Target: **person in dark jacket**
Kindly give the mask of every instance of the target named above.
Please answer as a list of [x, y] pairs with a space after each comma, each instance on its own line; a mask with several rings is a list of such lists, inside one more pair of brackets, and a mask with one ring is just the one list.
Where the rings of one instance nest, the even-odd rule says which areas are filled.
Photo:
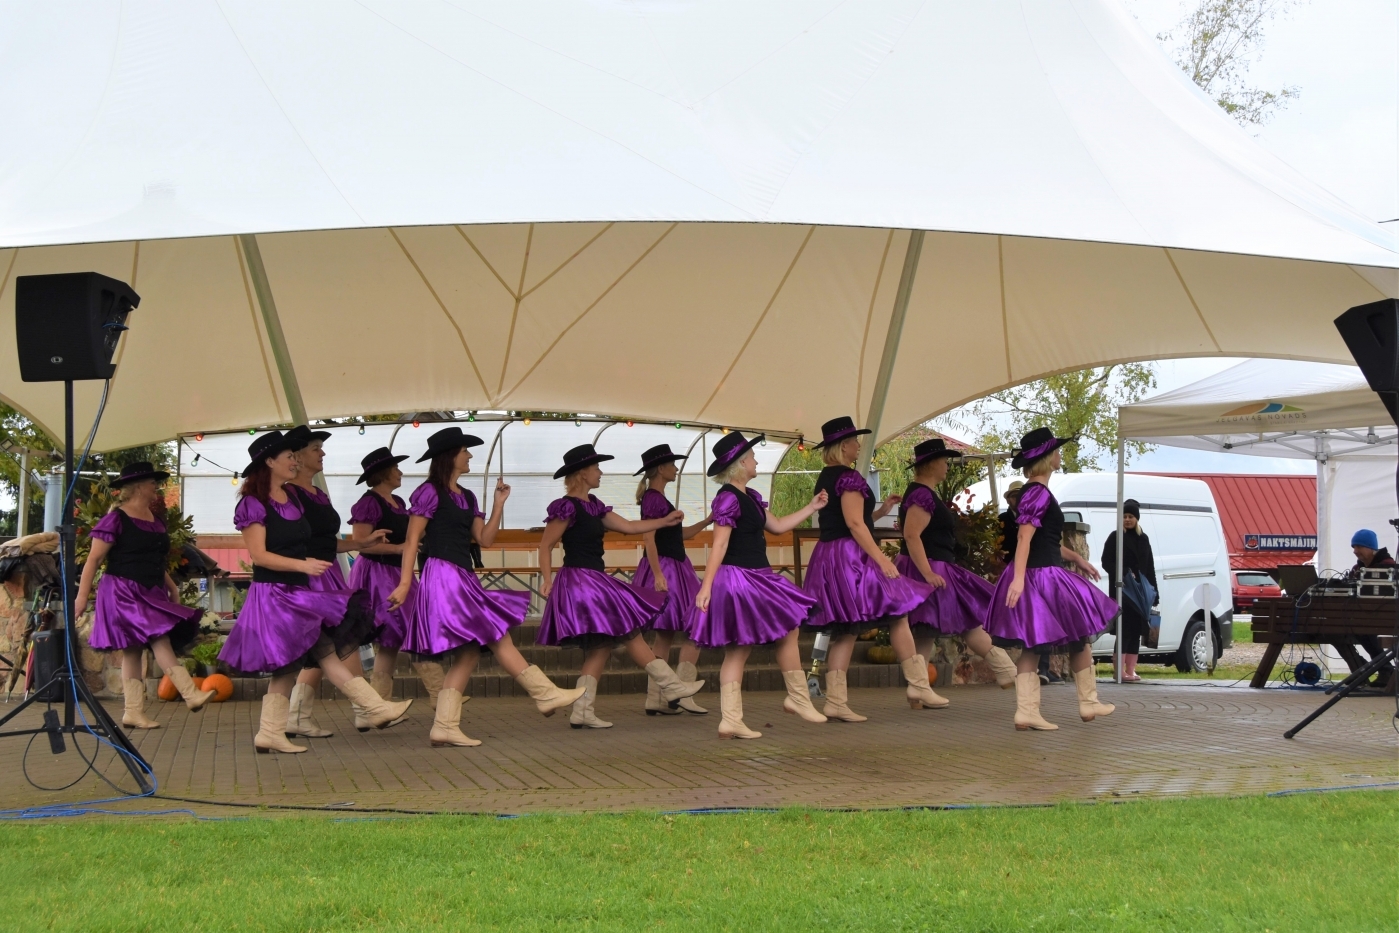
[[[1150, 585], [1153, 595], [1153, 605], [1159, 604], [1159, 589], [1155, 571], [1153, 554], [1149, 538], [1141, 528], [1139, 502], [1128, 498], [1124, 503], [1123, 526], [1124, 530], [1123, 567], [1124, 578], [1134, 577]], [[1138, 682], [1142, 679], [1135, 673], [1141, 641], [1147, 630], [1148, 619], [1130, 600], [1123, 598], [1122, 617], [1122, 682]], [[1102, 554], [1102, 564], [1109, 576], [1111, 592], [1116, 593], [1117, 533], [1114, 529], [1107, 537]]]
[[[1353, 578], [1358, 578], [1362, 569], [1395, 568], [1396, 562], [1387, 549], [1380, 547], [1377, 534], [1371, 529], [1361, 529], [1353, 535], [1351, 543], [1357, 562], [1348, 574]], [[1373, 659], [1383, 652], [1378, 636], [1356, 636], [1356, 642]], [[1374, 685], [1382, 689], [1388, 689], [1393, 677], [1394, 668], [1386, 663], [1379, 671]]]

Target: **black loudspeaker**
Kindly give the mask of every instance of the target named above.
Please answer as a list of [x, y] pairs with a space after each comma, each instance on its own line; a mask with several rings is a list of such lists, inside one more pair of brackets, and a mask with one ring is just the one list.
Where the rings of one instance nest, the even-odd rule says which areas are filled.
[[1380, 301], [1351, 308], [1335, 320], [1335, 325], [1371, 388], [1380, 395], [1394, 420], [1399, 424], [1399, 414], [1396, 410], [1396, 397], [1399, 393], [1399, 299], [1386, 299]]
[[22, 381], [31, 382], [110, 379], [116, 371], [112, 361], [128, 313], [138, 305], [141, 298], [126, 284], [100, 274], [89, 272], [22, 276], [16, 279], [15, 313], [17, 344]]
[[62, 684], [54, 682], [55, 676], [67, 666], [65, 633], [62, 628], [34, 632], [32, 643], [34, 660], [32, 688], [35, 692], [35, 696], [42, 702], [61, 702], [64, 698], [64, 690]]

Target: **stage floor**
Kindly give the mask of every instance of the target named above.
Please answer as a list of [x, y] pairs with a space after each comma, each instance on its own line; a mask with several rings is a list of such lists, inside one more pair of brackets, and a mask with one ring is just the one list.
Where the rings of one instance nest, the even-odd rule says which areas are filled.
[[[747, 694], [745, 722], [765, 735], [754, 741], [718, 741], [718, 696], [701, 694], [711, 714], [647, 718], [636, 695], [600, 696], [596, 712], [616, 725], [611, 730], [572, 730], [565, 711], [546, 720], [523, 698], [477, 699], [465, 705], [462, 729], [485, 744], [473, 749], [432, 749], [426, 740], [432, 714], [423, 700], [415, 703], [408, 722], [387, 731], [361, 734], [352, 729], [348, 702], [319, 702], [316, 715], [335, 737], [303, 741], [312, 751], [299, 755], [256, 755], [251, 743], [260, 705], [246, 702], [215, 704], [194, 715], [178, 703], [151, 702], [147, 709], [165, 728], [136, 734], [136, 742], [156, 771], [162, 795], [270, 806], [379, 808], [512, 814], [529, 811], [668, 810], [802, 806], [837, 808], [1019, 804], [1192, 795], [1233, 795], [1399, 781], [1399, 739], [1391, 726], [1393, 698], [1348, 698], [1290, 742], [1281, 734], [1325, 699], [1317, 692], [1185, 684], [1101, 685], [1100, 693], [1118, 712], [1094, 723], [1079, 722], [1071, 686], [1045, 687], [1043, 713], [1062, 728], [1050, 734], [1013, 730], [1014, 692], [983, 686], [948, 688], [949, 709], [911, 712], [900, 689], [851, 690], [851, 707], [871, 717], [869, 723], [810, 725], [782, 713], [780, 692]], [[113, 791], [90, 773], [65, 791], [36, 791], [22, 775], [27, 739], [0, 739], [0, 807], [9, 808], [109, 797]], [[40, 784], [53, 787], [71, 782], [85, 767], [72, 750], [54, 757], [42, 735], [27, 749], [27, 771]], [[106, 749], [96, 759], [102, 770], [128, 788], [132, 781]], [[175, 805], [150, 800], [120, 803], [122, 809], [162, 809]], [[231, 808], [194, 804], [200, 815], [237, 815]], [[78, 740], [90, 755], [93, 741]]]

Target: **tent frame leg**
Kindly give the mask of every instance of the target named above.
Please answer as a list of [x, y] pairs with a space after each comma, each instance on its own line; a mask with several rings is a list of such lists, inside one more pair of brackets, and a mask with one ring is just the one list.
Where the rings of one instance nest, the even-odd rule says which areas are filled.
[[868, 438], [869, 443], [863, 444], [856, 468], [862, 476], [868, 476], [873, 451], [880, 438], [881, 423], [901, 335], [923, 245], [925, 232], [921, 230], [911, 230], [902, 272], [892, 309], [880, 364], [872, 392], [868, 413], [864, 426], [873, 432]]

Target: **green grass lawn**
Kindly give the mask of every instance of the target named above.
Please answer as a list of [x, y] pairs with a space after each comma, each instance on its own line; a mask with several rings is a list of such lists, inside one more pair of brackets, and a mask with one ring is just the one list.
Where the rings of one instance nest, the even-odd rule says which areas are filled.
[[1201, 799], [973, 811], [840, 813], [798, 810], [734, 815], [550, 815], [513, 819], [433, 817], [390, 820], [278, 819], [257, 815], [239, 821], [135, 820], [7, 825], [0, 871], [0, 913], [6, 930], [288, 930], [739, 930], [1096, 930], [1394, 931], [1399, 924], [1398, 795], [1387, 792], [1348, 792], [1275, 798]]

